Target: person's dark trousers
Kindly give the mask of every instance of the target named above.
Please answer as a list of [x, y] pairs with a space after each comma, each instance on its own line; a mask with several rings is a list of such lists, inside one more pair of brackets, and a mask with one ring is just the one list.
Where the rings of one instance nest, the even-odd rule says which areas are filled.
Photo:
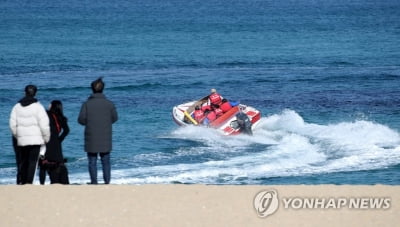
[[33, 145], [29, 146], [21, 146], [19, 147], [21, 154], [21, 184], [32, 184], [33, 182], [37, 166], [37, 164], [39, 156], [40, 149], [40, 145]]
[[46, 171], [47, 173], [46, 167], [42, 166], [40, 163], [41, 161], [39, 160], [39, 180], [41, 185], [44, 185], [45, 184], [46, 176]]
[[16, 181], [17, 184], [22, 184], [21, 175], [21, 152], [17, 144], [17, 139], [13, 136], [12, 135], [12, 140], [13, 148], [15, 153], [16, 163], [17, 170]]
[[61, 184], [69, 184], [68, 170], [67, 169], [64, 163], [58, 163], [56, 167], [55, 165], [54, 168], [49, 168], [48, 171], [49, 177], [50, 175], [51, 184], [56, 184], [54, 183]]
[[100, 154], [100, 156], [102, 164], [103, 176], [105, 185], [110, 183], [111, 175], [110, 157], [110, 153], [109, 152], [107, 153], [87, 153], [88, 161], [88, 167], [91, 180], [91, 184], [96, 184], [98, 183], [97, 178], [97, 164], [98, 154]]
[[61, 164], [59, 167], [59, 180], [61, 184], [69, 184], [69, 181], [68, 170], [65, 164]]

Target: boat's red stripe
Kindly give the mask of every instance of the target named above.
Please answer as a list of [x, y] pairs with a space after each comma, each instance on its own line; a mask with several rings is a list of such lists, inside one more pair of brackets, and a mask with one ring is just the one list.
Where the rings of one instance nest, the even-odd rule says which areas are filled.
[[254, 125], [255, 122], [259, 121], [261, 117], [261, 113], [259, 112], [254, 116], [252, 117], [251, 121]]

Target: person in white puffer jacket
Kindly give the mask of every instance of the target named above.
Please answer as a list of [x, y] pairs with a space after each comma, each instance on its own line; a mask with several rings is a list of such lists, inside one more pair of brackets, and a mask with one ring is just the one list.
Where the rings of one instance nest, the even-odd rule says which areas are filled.
[[19, 184], [32, 184], [37, 166], [40, 150], [40, 146], [47, 143], [50, 138], [50, 132], [49, 119], [45, 109], [35, 97], [37, 90], [36, 86], [32, 85], [27, 85], [25, 88], [25, 95], [12, 109], [9, 122], [12, 134], [17, 141], [19, 155], [17, 156], [20, 160], [17, 159], [17, 167], [20, 172], [20, 177]]

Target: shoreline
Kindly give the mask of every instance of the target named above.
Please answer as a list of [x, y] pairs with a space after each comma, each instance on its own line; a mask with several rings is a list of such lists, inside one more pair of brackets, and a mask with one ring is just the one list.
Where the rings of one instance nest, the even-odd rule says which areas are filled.
[[[88, 226], [92, 225], [103, 226], [300, 226], [393, 226], [397, 225], [400, 208], [400, 186], [384, 185], [266, 185], [183, 185], [156, 184], [152, 185], [43, 185], [0, 185], [0, 204], [1, 226], [52, 226], [56, 225], [67, 226]], [[257, 212], [256, 207], [263, 213]]]

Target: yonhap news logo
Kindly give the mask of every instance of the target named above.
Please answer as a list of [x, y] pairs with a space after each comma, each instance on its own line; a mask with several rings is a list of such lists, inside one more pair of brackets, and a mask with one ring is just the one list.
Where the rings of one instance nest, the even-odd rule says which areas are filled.
[[387, 197], [300, 197], [302, 196], [282, 197], [280, 201], [277, 190], [272, 189], [263, 190], [256, 194], [254, 198], [253, 205], [259, 218], [265, 218], [275, 213], [278, 209], [280, 204], [283, 209], [299, 210], [302, 209], [325, 209], [338, 210], [342, 209], [355, 210], [386, 210], [391, 208], [391, 198]]
[[258, 216], [264, 218], [272, 214], [278, 209], [279, 205], [279, 203], [278, 194], [276, 190], [265, 190], [260, 192], [255, 196], [254, 201], [254, 207], [256, 210]]

